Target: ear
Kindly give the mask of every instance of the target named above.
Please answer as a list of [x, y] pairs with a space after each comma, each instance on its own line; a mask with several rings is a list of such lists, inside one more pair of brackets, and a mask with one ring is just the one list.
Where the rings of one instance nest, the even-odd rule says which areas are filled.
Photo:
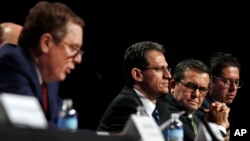
[[176, 80], [172, 79], [171, 81], [170, 79], [170, 86], [171, 92], [172, 92], [176, 85]]
[[172, 80], [170, 80], [169, 84], [170, 82], [170, 93], [174, 93], [174, 88], [176, 84], [176, 82], [173, 78]]
[[142, 81], [143, 79], [143, 77], [141, 73], [141, 70], [137, 68], [133, 68], [131, 71], [132, 76], [134, 80], [138, 81]]
[[45, 53], [49, 52], [49, 50], [51, 46], [53, 43], [53, 38], [51, 34], [47, 33], [43, 34], [40, 38], [40, 42], [39, 43], [40, 47], [40, 51], [43, 53]]

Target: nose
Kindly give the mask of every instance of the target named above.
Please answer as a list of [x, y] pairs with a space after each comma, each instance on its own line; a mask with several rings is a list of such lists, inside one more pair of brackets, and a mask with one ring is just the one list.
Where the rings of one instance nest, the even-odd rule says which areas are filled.
[[166, 69], [164, 72], [164, 74], [163, 74], [165, 78], [167, 78], [171, 79], [172, 77], [172, 76], [170, 71]]
[[81, 54], [77, 54], [74, 58], [74, 62], [77, 64], [80, 64], [82, 61], [82, 55]]
[[234, 90], [236, 90], [238, 87], [239, 86], [235, 83], [231, 83], [229, 89]]
[[199, 90], [200, 89], [195, 89], [194, 91], [193, 89], [192, 96], [199, 97], [201, 94]]

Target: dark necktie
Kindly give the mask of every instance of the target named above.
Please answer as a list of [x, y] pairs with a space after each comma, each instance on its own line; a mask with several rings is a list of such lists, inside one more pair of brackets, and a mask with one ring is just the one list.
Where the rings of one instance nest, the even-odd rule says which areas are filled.
[[48, 100], [47, 87], [45, 83], [44, 82], [41, 86], [42, 90], [42, 98], [43, 106], [45, 113], [48, 111]]
[[155, 108], [152, 114], [152, 115], [158, 125], [160, 124], [160, 119], [158, 110], [155, 106]]
[[[157, 108], [155, 106], [154, 112], [153, 110], [152, 115], [158, 125], [160, 125], [160, 121], [159, 112]], [[167, 130], [162, 130], [162, 133], [165, 139], [167, 138]]]
[[194, 120], [192, 115], [191, 115], [189, 116], [188, 116], [190, 120], [194, 133], [197, 134], [198, 130], [197, 125]]

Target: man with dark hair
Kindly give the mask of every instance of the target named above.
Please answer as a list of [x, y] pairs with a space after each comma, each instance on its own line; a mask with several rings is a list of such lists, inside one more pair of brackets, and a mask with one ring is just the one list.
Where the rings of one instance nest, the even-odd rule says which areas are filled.
[[[212, 54], [211, 54], [209, 59], [208, 62], [208, 66], [210, 67], [212, 74], [212, 79], [208, 95], [206, 96], [204, 101], [202, 105], [199, 110], [196, 114], [201, 118], [204, 118], [206, 115], [205, 109], [207, 109], [212, 102], [217, 101], [224, 103], [229, 106], [233, 101], [235, 98], [237, 94], [238, 89], [242, 88], [243, 83], [244, 82], [240, 80], [240, 76], [241, 66], [238, 60], [233, 56], [230, 53], [216, 52]], [[230, 127], [232, 127], [233, 126], [232, 119], [231, 115], [230, 117], [229, 115]]]
[[[198, 110], [202, 103], [209, 90], [210, 78], [211, 78], [210, 69], [202, 62], [198, 60], [192, 59], [187, 59], [180, 62], [176, 65], [173, 77], [170, 82], [171, 90], [172, 88], [172, 93], [165, 96], [166, 97], [161, 97], [161, 101], [165, 102], [167, 108], [168, 106], [170, 113], [177, 113], [185, 110], [185, 114], [181, 115], [179, 119], [183, 122], [184, 128], [184, 141], [193, 141], [198, 133], [198, 125], [200, 124], [200, 120], [196, 116], [194, 113]], [[209, 109], [208, 116], [205, 122], [212, 122], [218, 125], [218, 129], [222, 130], [222, 135], [226, 136], [226, 129], [229, 125], [227, 118], [228, 114], [230, 110], [225, 104], [218, 102], [209, 105]]]
[[[136, 114], [138, 106], [143, 106], [147, 115], [155, 119], [158, 124], [161, 124], [171, 117], [168, 111], [165, 106], [161, 103], [157, 102], [157, 99], [162, 96], [169, 93], [169, 83], [171, 76], [169, 66], [165, 58], [164, 54], [165, 50], [163, 46], [158, 43], [149, 41], [142, 41], [134, 44], [127, 48], [124, 54], [124, 74], [126, 82], [126, 85], [109, 105], [100, 122], [97, 131], [105, 131], [113, 133], [121, 132], [124, 128], [131, 114]], [[155, 115], [158, 113], [158, 116]]]

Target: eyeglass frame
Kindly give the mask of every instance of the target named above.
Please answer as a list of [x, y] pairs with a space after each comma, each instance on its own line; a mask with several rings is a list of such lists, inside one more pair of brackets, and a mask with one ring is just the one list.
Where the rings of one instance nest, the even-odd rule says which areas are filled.
[[223, 82], [224, 88], [230, 88], [232, 85], [233, 84], [237, 86], [237, 89], [240, 89], [243, 85], [243, 81], [239, 79], [238, 80], [234, 80], [227, 78], [226, 78], [215, 76], [212, 77], [220, 80]]
[[187, 90], [191, 90], [188, 92], [192, 93], [196, 92], [197, 88], [199, 90], [200, 96], [205, 97], [209, 91], [209, 88], [199, 86], [196, 84], [192, 82], [184, 82], [180, 80], [178, 81], [177, 79], [176, 82], [182, 84]]
[[167, 70], [170, 74], [171, 72], [171, 68], [170, 67], [166, 67], [162, 66], [163, 67], [142, 67], [142, 69], [146, 70], [147, 69], [151, 69], [156, 71], [159, 72], [165, 73]]
[[78, 47], [75, 46], [77, 45], [72, 45], [68, 43], [63, 40], [60, 40], [58, 41], [68, 46], [68, 48], [69, 46], [72, 51], [73, 53], [73, 51], [76, 52], [74, 55], [71, 56], [74, 57], [74, 58], [79, 55], [81, 55], [81, 57], [84, 53], [85, 52]]

